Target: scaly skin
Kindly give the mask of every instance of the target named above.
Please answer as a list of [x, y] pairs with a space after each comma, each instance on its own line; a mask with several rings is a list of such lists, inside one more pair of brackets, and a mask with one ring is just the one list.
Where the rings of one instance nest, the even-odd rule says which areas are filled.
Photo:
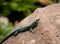
[[40, 19], [38, 19], [34, 21], [31, 25], [23, 27], [21, 27], [11, 33], [4, 39], [0, 42], [0, 44], [1, 44], [5, 41], [10, 37], [14, 35], [15, 36], [16, 36], [20, 33], [30, 30], [32, 33], [33, 31], [33, 27], [34, 29], [37, 25]]

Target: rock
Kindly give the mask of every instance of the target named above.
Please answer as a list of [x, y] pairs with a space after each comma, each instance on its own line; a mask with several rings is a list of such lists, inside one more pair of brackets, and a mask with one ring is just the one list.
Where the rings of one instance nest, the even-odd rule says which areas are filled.
[[20, 27], [18, 26], [23, 26], [28, 25], [34, 21], [34, 20], [39, 18], [40, 20], [40, 21], [36, 28], [32, 29], [34, 30], [34, 33], [32, 33], [28, 31], [21, 33], [16, 36], [13, 36], [11, 37], [2, 44], [60, 44], [60, 3], [58, 3], [56, 4], [51, 5], [44, 7], [46, 8], [38, 8], [30, 15], [24, 19], [16, 26], [15, 26], [13, 30], [11, 31], [16, 30], [14, 29]]

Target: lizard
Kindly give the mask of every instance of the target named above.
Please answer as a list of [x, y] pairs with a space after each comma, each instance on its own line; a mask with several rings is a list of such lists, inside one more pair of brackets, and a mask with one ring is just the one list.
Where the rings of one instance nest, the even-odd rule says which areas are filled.
[[10, 37], [14, 35], [15, 36], [16, 36], [20, 33], [30, 30], [32, 33], [33, 31], [33, 27], [34, 29], [37, 25], [40, 19], [36, 19], [35, 21], [28, 26], [18, 28], [14, 31], [12, 32], [3, 39], [0, 43], [1, 44], [5, 41]]

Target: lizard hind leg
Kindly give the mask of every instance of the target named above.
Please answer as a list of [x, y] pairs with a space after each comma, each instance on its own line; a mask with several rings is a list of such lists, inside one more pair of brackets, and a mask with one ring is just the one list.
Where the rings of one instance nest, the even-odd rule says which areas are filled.
[[17, 36], [18, 35], [18, 31], [15, 31], [14, 36]]

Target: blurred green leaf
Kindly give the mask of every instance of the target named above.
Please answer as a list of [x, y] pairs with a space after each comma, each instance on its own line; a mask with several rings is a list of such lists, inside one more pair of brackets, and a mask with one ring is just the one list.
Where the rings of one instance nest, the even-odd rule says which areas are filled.
[[4, 37], [3, 35], [0, 35], [0, 41], [2, 41]]
[[11, 9], [15, 10], [16, 8], [17, 10], [18, 4], [16, 2], [13, 2], [9, 3]]
[[0, 22], [0, 41], [5, 37], [12, 28], [13, 27], [12, 23], [9, 23], [5, 28], [1, 27], [5, 24], [4, 23]]
[[60, 3], [60, 0], [59, 1]]
[[[34, 3], [38, 0], [9, 0], [8, 2], [4, 0], [3, 1], [1, 0], [0, 4], [3, 9], [2, 11], [2, 15], [5, 16], [6, 16], [10, 14], [10, 10], [14, 10], [19, 12], [23, 11], [25, 13], [26, 12], [27, 15], [29, 13], [25, 11], [27, 11], [27, 10], [32, 11], [28, 9], [32, 9], [35, 8]], [[1, 4], [1, 2], [2, 2], [2, 3]]]

